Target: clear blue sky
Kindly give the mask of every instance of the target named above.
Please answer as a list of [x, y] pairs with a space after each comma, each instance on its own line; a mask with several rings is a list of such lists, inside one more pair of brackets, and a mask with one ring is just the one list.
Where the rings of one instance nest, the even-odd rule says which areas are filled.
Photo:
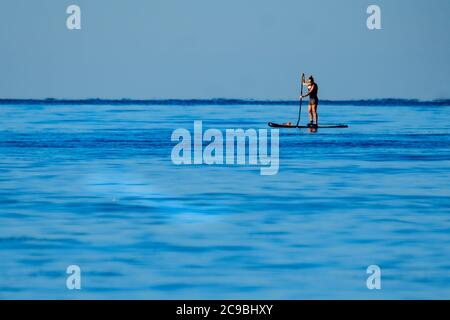
[[[0, 12], [0, 98], [85, 98], [89, 97], [112, 98], [216, 98], [295, 99], [298, 95], [298, 78], [301, 71], [315, 75], [320, 87], [321, 99], [352, 99], [385, 97], [431, 99], [450, 97], [450, 0], [344, 0], [136, 0], [118, 1], [102, 0], [3, 0]], [[82, 7], [82, 31], [68, 31], [66, 27], [66, 7], [72, 3]], [[369, 4], [378, 4], [382, 10], [382, 31], [369, 31], [366, 26], [366, 9]]]

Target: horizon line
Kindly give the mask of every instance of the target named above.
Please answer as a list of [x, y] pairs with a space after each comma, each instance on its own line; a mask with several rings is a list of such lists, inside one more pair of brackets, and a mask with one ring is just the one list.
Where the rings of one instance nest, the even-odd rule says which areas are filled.
[[[117, 99], [95, 98], [73, 99], [46, 98], [38, 99], [32, 98], [8, 99], [0, 98], [0, 105], [34, 104], [37, 105], [192, 105], [190, 106], [199, 105], [297, 105], [300, 100], [290, 100], [276, 99], [272, 100], [227, 98], [189, 99], [135, 99], [125, 98]], [[423, 100], [415, 99], [389, 98], [384, 98], [380, 99], [366, 99], [344, 100], [320, 100], [319, 104], [328, 105], [336, 105], [340, 106], [344, 105], [359, 106], [379, 106], [383, 105], [400, 106], [450, 106], [450, 99]]]

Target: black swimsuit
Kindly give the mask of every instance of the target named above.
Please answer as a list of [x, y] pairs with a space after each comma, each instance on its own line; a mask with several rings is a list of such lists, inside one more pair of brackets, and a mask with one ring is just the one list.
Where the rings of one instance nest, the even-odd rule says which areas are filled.
[[310, 100], [310, 104], [313, 104], [318, 105], [319, 101], [318, 96], [318, 87], [316, 83], [314, 83], [314, 87], [310, 94], [309, 93]]

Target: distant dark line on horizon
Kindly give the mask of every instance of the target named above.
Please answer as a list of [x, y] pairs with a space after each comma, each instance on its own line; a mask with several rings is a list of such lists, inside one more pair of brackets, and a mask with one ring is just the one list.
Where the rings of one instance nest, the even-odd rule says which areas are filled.
[[[183, 105], [187, 106], [204, 105], [298, 105], [299, 100], [264, 100], [242, 99], [227, 99], [223, 98], [211, 99], [101, 99], [97, 98], [79, 99], [60, 99], [48, 98], [46, 99], [0, 99], [0, 105], [17, 105], [21, 104], [44, 105], [150, 105]], [[344, 100], [320, 100], [320, 104], [325, 105], [331, 105], [342, 106], [346, 105], [357, 106], [381, 106], [385, 105], [394, 106], [450, 106], [450, 99], [444, 99], [428, 101], [423, 101], [415, 99], [398, 99], [388, 98], [386, 99]]]

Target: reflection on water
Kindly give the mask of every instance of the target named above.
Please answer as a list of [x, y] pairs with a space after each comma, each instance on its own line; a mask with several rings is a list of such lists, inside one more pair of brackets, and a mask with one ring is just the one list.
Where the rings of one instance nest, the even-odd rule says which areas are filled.
[[[450, 298], [450, 207], [448, 182], [450, 178], [450, 107], [344, 107], [321, 106], [321, 119], [328, 123], [348, 123], [349, 129], [324, 129], [312, 134], [307, 130], [280, 130], [280, 173], [275, 176], [260, 176], [258, 168], [238, 166], [174, 166], [170, 160], [172, 131], [178, 127], [192, 129], [194, 120], [203, 120], [204, 128], [265, 128], [268, 121], [289, 121], [296, 112], [291, 106], [3, 106], [0, 110], [0, 298], [287, 298]], [[74, 292], [65, 289], [66, 266], [78, 264], [82, 270], [82, 291]], [[373, 263], [382, 267], [382, 291], [369, 291], [366, 287], [366, 268]]]

